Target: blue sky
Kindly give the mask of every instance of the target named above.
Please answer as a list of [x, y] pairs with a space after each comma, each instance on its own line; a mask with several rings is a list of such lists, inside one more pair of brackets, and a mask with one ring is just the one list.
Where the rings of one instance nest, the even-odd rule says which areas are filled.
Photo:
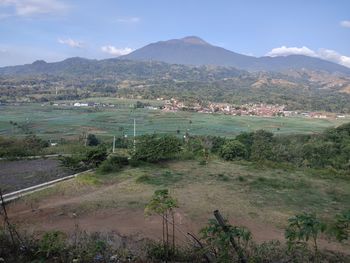
[[0, 0], [0, 66], [30, 63], [38, 59], [43, 59], [50, 62], [62, 60], [69, 57], [76, 56], [99, 59], [113, 57], [130, 52], [151, 42], [196, 35], [211, 43], [239, 53], [260, 56], [268, 55], [272, 56], [294, 54], [303, 54], [326, 59], [350, 67], [350, 0], [344, 0], [236, 0], [137, 0], [128, 0], [122, 1], [114, 0]]

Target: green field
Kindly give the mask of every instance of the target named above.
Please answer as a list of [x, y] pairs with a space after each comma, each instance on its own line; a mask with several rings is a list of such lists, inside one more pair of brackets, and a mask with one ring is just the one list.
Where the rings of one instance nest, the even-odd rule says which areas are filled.
[[[17, 136], [23, 136], [25, 131], [10, 124], [10, 121], [26, 126], [32, 132], [44, 138], [50, 139], [54, 139], [74, 137], [84, 132], [93, 133], [107, 138], [113, 135], [119, 135], [126, 134], [130, 136], [133, 134], [133, 119], [136, 118], [137, 130], [137, 134], [154, 133], [169, 133], [176, 134], [178, 129], [182, 135], [188, 130], [190, 134], [203, 135], [234, 136], [243, 131], [251, 131], [259, 129], [264, 129], [280, 134], [303, 133], [318, 133], [329, 127], [337, 126], [345, 122], [349, 122], [350, 118], [338, 119], [313, 119], [301, 117], [265, 117], [217, 115], [189, 112], [164, 112], [160, 110], [138, 109], [134, 110], [131, 106], [136, 100], [120, 100], [112, 98], [108, 100], [104, 99], [104, 102], [112, 102], [118, 104], [119, 108], [109, 108], [77, 107], [30, 104], [14, 106], [0, 106], [0, 135]], [[154, 101], [155, 104], [160, 102]]]

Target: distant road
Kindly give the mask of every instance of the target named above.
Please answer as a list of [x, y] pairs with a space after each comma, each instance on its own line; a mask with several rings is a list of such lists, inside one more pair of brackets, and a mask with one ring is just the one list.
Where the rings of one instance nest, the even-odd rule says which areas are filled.
[[[94, 170], [93, 169], [89, 169], [91, 170], [88, 170], [71, 175], [54, 180], [43, 183], [33, 186], [23, 189], [6, 194], [2, 195], [5, 203], [12, 201], [13, 201], [22, 197], [33, 193], [53, 186], [60, 182], [72, 179], [84, 173], [85, 173], [89, 172]], [[1, 200], [0, 203], [1, 205]]]

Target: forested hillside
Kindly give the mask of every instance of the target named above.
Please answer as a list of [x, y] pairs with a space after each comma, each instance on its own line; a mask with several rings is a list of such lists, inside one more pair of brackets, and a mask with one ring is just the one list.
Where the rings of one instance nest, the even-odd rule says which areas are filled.
[[289, 110], [307, 110], [341, 112], [350, 113], [350, 77], [318, 71], [302, 70], [290, 70], [284, 73], [272, 72], [249, 72], [230, 67], [208, 66], [194, 66], [170, 64], [159, 62], [143, 62], [113, 59], [101, 60], [91, 60], [79, 58], [72, 58], [61, 62], [53, 63], [47, 63], [43, 61], [37, 61], [29, 65], [0, 68], [0, 94], [2, 102], [27, 101], [45, 101], [67, 99], [78, 99], [97, 96], [110, 96], [134, 98], [154, 99], [160, 97], [168, 98], [173, 97], [189, 102], [226, 102], [235, 104], [254, 103], [285, 104]]

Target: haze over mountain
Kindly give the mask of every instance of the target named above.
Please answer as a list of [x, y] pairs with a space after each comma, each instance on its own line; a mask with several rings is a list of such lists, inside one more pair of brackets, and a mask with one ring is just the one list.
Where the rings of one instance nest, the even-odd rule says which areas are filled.
[[295, 55], [276, 57], [256, 57], [239, 54], [229, 50], [216, 46], [210, 44], [198, 37], [194, 36], [190, 36], [180, 39], [174, 39], [166, 41], [161, 41], [147, 45], [127, 55], [120, 57], [122, 59], [126, 59], [144, 61], [154, 60], [174, 64], [201, 65], [206, 65], [229, 66], [250, 71], [276, 71], [280, 72], [292, 69], [295, 70], [306, 69], [320, 71], [326, 71], [330, 73], [337, 73], [350, 74], [350, 69], [335, 63], [324, 60], [318, 58], [301, 55]]

